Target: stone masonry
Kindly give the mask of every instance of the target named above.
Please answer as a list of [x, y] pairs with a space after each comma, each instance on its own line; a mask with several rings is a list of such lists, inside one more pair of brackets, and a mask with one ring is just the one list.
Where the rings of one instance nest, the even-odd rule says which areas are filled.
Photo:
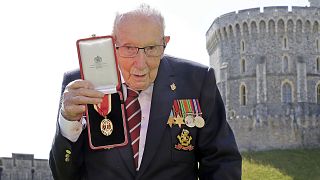
[[30, 154], [17, 154], [13, 153], [12, 158], [6, 157], [1, 157], [0, 160], [0, 180], [53, 180], [53, 178], [51, 174], [51, 171], [49, 167], [48, 160], [42, 159], [34, 159], [34, 155]]
[[242, 10], [225, 14], [215, 19], [206, 34], [207, 48], [210, 58], [210, 64], [215, 70], [218, 86], [226, 106], [227, 118], [235, 133], [240, 150], [261, 150], [295, 148], [301, 147], [305, 148], [320, 147], [320, 30], [319, 26], [320, 20], [320, 0], [310, 0], [310, 7], [267, 7]]

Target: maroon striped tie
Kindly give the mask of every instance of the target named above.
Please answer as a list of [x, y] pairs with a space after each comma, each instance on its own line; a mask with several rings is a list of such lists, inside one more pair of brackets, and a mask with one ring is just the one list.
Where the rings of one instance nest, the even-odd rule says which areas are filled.
[[131, 143], [133, 151], [134, 158], [134, 162], [136, 166], [136, 168], [138, 168], [139, 142], [140, 135], [141, 117], [141, 110], [140, 105], [138, 99], [139, 93], [129, 88], [127, 88], [127, 98], [125, 102], [127, 117], [128, 124], [129, 130], [131, 137]]

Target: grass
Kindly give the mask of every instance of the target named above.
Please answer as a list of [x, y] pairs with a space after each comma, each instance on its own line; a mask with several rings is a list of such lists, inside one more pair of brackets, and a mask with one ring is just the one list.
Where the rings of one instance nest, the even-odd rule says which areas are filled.
[[275, 150], [259, 152], [243, 152], [242, 179], [245, 180], [309, 180], [320, 180], [320, 149], [298, 149], [296, 150]]

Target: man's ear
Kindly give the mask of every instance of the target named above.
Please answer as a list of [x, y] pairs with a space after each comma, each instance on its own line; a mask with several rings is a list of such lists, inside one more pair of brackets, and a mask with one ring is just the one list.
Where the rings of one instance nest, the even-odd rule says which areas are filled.
[[167, 45], [170, 40], [170, 36], [166, 36], [164, 37], [165, 45]]

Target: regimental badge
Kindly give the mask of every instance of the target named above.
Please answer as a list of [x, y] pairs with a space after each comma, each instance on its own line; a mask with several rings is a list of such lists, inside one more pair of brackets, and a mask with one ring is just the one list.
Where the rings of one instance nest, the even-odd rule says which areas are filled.
[[103, 135], [104, 134], [106, 136], [108, 136], [112, 134], [113, 130], [113, 125], [111, 121], [112, 120], [107, 119], [103, 119], [100, 124], [100, 128]]
[[191, 143], [192, 138], [189, 134], [189, 131], [185, 129], [183, 129], [180, 135], [177, 136], [177, 138], [179, 141], [179, 143], [175, 145], [175, 149], [179, 150], [192, 151], [194, 148], [193, 144], [192, 146]]

